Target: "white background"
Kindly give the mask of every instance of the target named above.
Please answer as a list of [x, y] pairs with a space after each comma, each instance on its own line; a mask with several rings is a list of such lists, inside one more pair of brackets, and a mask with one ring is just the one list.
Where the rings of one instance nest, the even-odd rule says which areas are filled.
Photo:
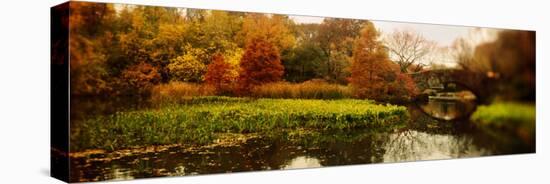
[[[426, 161], [406, 163], [348, 166], [286, 171], [271, 171], [230, 174], [133, 180], [119, 183], [308, 183], [452, 183], [548, 183], [548, 176], [550, 159], [548, 141], [550, 132], [546, 124], [550, 119], [549, 97], [544, 95], [549, 93], [549, 89], [545, 82], [548, 77], [549, 43], [550, 10], [543, 0], [500, 1], [464, 0], [445, 1], [437, 0], [376, 0], [369, 2], [362, 0], [355, 1], [347, 0], [314, 1], [294, 0], [165, 0], [152, 2], [145, 0], [116, 0], [107, 2], [118, 2], [199, 8], [251, 11], [304, 15], [309, 15], [444, 24], [537, 30], [537, 154], [434, 161]], [[49, 177], [49, 26], [49, 8], [64, 1], [58, 0], [18, 1], [11, 0], [2, 2], [0, 6], [0, 173], [0, 183], [63, 183]]]

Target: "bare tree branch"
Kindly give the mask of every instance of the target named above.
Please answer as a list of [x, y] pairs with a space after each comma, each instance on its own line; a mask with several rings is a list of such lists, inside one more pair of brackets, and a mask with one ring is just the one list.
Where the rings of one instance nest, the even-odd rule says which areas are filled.
[[435, 43], [426, 39], [421, 35], [411, 31], [405, 30], [400, 31], [396, 30], [385, 40], [386, 46], [390, 52], [390, 57], [399, 65], [402, 72], [411, 72], [410, 66], [416, 66], [412, 70], [412, 72], [416, 71], [420, 71], [426, 65], [419, 62], [435, 48]]

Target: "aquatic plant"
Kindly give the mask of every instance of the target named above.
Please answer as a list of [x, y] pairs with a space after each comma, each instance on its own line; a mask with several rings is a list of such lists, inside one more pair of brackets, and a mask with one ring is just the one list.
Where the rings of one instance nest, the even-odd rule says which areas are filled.
[[71, 132], [71, 151], [87, 149], [104, 149], [113, 150], [135, 146], [163, 145], [168, 144], [203, 144], [213, 142], [220, 134], [229, 133], [269, 133], [282, 130], [303, 128], [317, 130], [343, 130], [365, 128], [369, 129], [386, 128], [403, 124], [408, 117], [406, 106], [384, 105], [374, 104], [375, 101], [350, 99], [334, 100], [280, 99], [262, 99], [219, 97], [195, 97], [182, 104], [167, 105], [159, 108], [115, 113], [107, 116], [100, 116], [81, 121]]

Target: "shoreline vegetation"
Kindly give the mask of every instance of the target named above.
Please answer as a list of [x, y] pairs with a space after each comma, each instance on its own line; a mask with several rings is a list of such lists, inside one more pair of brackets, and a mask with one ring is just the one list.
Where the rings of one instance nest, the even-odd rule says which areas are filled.
[[[123, 111], [108, 115], [99, 115], [79, 121], [71, 132], [71, 154], [78, 155], [100, 151], [116, 153], [122, 150], [138, 150], [160, 147], [192, 147], [212, 145], [219, 141], [224, 141], [230, 135], [239, 135], [243, 137], [250, 135], [263, 135], [293, 132], [297, 130], [311, 132], [359, 130], [390, 131], [404, 126], [410, 117], [405, 106], [384, 104], [371, 100], [352, 99], [344, 97], [346, 86], [314, 82], [303, 84], [274, 83], [262, 89], [269, 89], [261, 92], [253, 92], [250, 96], [261, 96], [265, 98], [213, 96], [204, 85], [175, 82], [156, 86], [150, 98], [153, 105], [149, 109]], [[469, 119], [484, 130], [498, 129], [510, 133], [528, 143], [534, 138], [535, 114], [534, 104], [503, 102], [496, 102], [491, 105], [480, 105]], [[308, 93], [308, 87], [315, 88], [318, 93]], [[305, 99], [308, 94], [318, 99]], [[322, 88], [324, 85], [333, 85], [333, 88]]]
[[[349, 99], [354, 98], [353, 94], [352, 87], [345, 85], [337, 84], [333, 84], [326, 82], [321, 79], [314, 79], [300, 83], [278, 82], [265, 84], [253, 87], [245, 97], [258, 98], [287, 99]], [[216, 96], [216, 88], [209, 85], [180, 82], [170, 82], [166, 84], [159, 84], [152, 88], [150, 96], [151, 101], [156, 104], [177, 103], [184, 103], [190, 99], [202, 96]], [[236, 96], [230, 94], [226, 96]]]
[[472, 121], [477, 123], [482, 128], [495, 134], [498, 131], [512, 134], [522, 139], [526, 143], [534, 143], [536, 128], [536, 109], [535, 104], [515, 102], [496, 102], [490, 105], [484, 105], [478, 106], [477, 110], [472, 114], [471, 119]]
[[[149, 99], [152, 104], [151, 108], [117, 112], [110, 115], [99, 115], [79, 121], [71, 132], [71, 154], [78, 155], [98, 152], [116, 153], [124, 150], [137, 150], [178, 146], [186, 148], [213, 145], [218, 141], [225, 141], [229, 134], [242, 136], [275, 134], [300, 130], [311, 132], [359, 130], [388, 131], [403, 127], [410, 117], [405, 106], [379, 103], [373, 100], [351, 99], [348, 86], [327, 83], [320, 81], [312, 81], [296, 84], [280, 82], [260, 86], [252, 90], [248, 97], [211, 96], [216, 94], [206, 85], [178, 82], [173, 82], [155, 86]], [[496, 135], [504, 133], [512, 134], [528, 143], [534, 138], [535, 122], [535, 108], [533, 104], [506, 102], [496, 102], [492, 105], [480, 105], [469, 119], [487, 132], [494, 129], [504, 132], [492, 132]]]
[[362, 128], [383, 129], [389, 129], [399, 126], [403, 126], [408, 117], [407, 108], [403, 106], [375, 104], [372, 100], [342, 99], [334, 100], [288, 99], [244, 98], [212, 96], [191, 98], [180, 104], [168, 104], [158, 108], [115, 113], [111, 115], [97, 117], [83, 120], [74, 130], [71, 134], [71, 152], [82, 151], [88, 149], [104, 149], [110, 151], [137, 146], [152, 145], [184, 144], [191, 143], [206, 144], [210, 143], [224, 133], [270, 133], [287, 129], [338, 130], [346, 130]]

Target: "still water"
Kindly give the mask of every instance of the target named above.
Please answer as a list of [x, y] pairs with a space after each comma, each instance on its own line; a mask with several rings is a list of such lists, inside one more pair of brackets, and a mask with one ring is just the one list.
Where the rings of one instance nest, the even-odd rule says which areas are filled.
[[[412, 118], [405, 128], [387, 132], [367, 131], [363, 130], [330, 132], [316, 132], [297, 136], [291, 133], [284, 132], [266, 136], [254, 137], [236, 145], [209, 146], [190, 149], [175, 147], [160, 151], [143, 154], [136, 154], [113, 159], [92, 159], [105, 157], [105, 155], [92, 155], [88, 158], [77, 158], [71, 159], [71, 178], [78, 181], [118, 180], [151, 177], [168, 176], [179, 176], [203, 174], [266, 170], [280, 170], [356, 164], [383, 163], [473, 157], [492, 155], [533, 152], [532, 148], [515, 143], [506, 142], [501, 139], [477, 129], [475, 123], [466, 121], [445, 121], [432, 118], [425, 113], [427, 107], [409, 106], [409, 112]], [[430, 108], [441, 108], [442, 106], [433, 103]], [[441, 113], [446, 111], [442, 109], [431, 109]]]
[[462, 91], [460, 92], [454, 92], [438, 93], [432, 96], [429, 96], [427, 102], [422, 103], [418, 103], [419, 107], [426, 113], [430, 116], [437, 119], [443, 120], [447, 120], [463, 119], [468, 118], [475, 111], [476, 107], [476, 97], [472, 92], [468, 91]]

